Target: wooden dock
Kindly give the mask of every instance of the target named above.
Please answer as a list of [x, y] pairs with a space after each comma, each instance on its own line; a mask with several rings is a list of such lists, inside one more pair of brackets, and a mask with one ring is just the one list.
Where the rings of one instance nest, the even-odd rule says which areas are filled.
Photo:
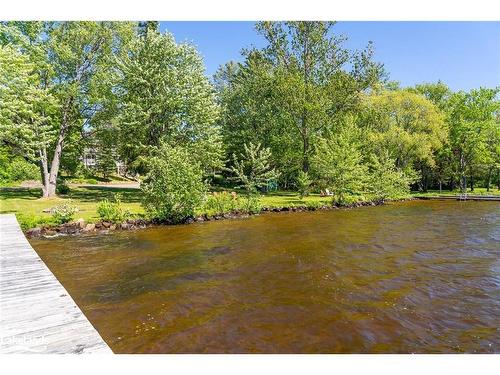
[[113, 353], [64, 288], [34, 250], [24, 236], [14, 215], [0, 215], [0, 353], [62, 353]]

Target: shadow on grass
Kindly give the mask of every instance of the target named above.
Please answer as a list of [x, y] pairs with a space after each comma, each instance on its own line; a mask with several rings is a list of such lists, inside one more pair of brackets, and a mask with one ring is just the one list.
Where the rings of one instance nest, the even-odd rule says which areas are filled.
[[[129, 188], [123, 188], [99, 186], [89, 186], [87, 187], [71, 188], [69, 193], [64, 195], [59, 195], [60, 198], [73, 199], [77, 201], [88, 202], [98, 202], [106, 198], [111, 200], [118, 192], [122, 197], [122, 202], [129, 203], [140, 202], [141, 198], [141, 192], [139, 189]], [[0, 200], [18, 199], [25, 200], [35, 200], [42, 197], [42, 192], [40, 188], [0, 188]]]
[[125, 188], [93, 186], [86, 187], [80, 187], [76, 189], [71, 189], [69, 194], [64, 197], [68, 198], [86, 202], [97, 202], [104, 199], [113, 199], [115, 194], [120, 194], [122, 202], [127, 203], [133, 203], [141, 201], [141, 192], [139, 189], [129, 188]]
[[0, 200], [15, 199], [20, 199], [33, 200], [38, 199], [42, 197], [42, 190], [39, 188], [17, 188], [19, 187], [11, 188], [6, 187], [4, 188], [0, 188]]

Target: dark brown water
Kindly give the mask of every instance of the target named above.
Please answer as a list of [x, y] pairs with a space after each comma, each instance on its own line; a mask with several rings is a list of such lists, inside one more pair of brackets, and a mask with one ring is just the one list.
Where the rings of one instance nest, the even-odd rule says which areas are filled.
[[269, 214], [246, 219], [181, 226], [163, 227], [136, 231], [30, 241], [114, 351], [120, 353], [345, 353], [371, 353], [500, 352], [500, 204], [495, 202], [416, 201], [377, 207], [319, 212]]

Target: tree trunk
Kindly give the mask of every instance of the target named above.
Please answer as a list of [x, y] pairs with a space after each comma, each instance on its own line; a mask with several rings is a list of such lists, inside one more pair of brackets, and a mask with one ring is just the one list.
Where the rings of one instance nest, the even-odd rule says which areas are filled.
[[442, 192], [442, 181], [440, 178], [439, 183], [439, 191], [441, 195]]
[[309, 170], [309, 162], [308, 155], [309, 149], [308, 151], [309, 146], [308, 141], [306, 137], [303, 137], [303, 151], [302, 170], [304, 172], [308, 172]]
[[455, 177], [453, 176], [451, 176], [449, 183], [449, 190], [452, 191], [454, 190], [455, 186]]
[[467, 183], [466, 176], [465, 163], [465, 159], [463, 154], [461, 154], [460, 157], [460, 185], [461, 193], [464, 194], [466, 193]]
[[488, 193], [490, 191], [490, 187], [492, 174], [493, 167], [490, 167], [488, 170], [487, 186], [486, 187]]
[[73, 98], [69, 98], [66, 104], [63, 109], [63, 115], [62, 124], [54, 152], [53, 156], [49, 175], [49, 179], [47, 191], [47, 196], [52, 197], [56, 195], [56, 191], [57, 179], [59, 171], [61, 156], [64, 144], [65, 139], [69, 125], [69, 112], [71, 105], [73, 101]]
[[500, 168], [497, 168], [497, 190], [500, 190]]
[[41, 174], [42, 184], [42, 194], [45, 199], [49, 196], [48, 194], [49, 178], [48, 165], [46, 149], [45, 147], [41, 150], [39, 150], [39, 165]]
[[470, 176], [470, 191], [473, 192], [474, 190], [474, 179], [472, 173]]

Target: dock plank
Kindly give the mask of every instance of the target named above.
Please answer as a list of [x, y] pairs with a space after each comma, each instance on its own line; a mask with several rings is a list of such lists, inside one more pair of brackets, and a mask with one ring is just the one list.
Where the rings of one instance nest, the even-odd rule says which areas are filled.
[[30, 245], [19, 226], [14, 215], [0, 215], [0, 353], [58, 353], [62, 354], [101, 353], [112, 353], [111, 350], [68, 293]]

